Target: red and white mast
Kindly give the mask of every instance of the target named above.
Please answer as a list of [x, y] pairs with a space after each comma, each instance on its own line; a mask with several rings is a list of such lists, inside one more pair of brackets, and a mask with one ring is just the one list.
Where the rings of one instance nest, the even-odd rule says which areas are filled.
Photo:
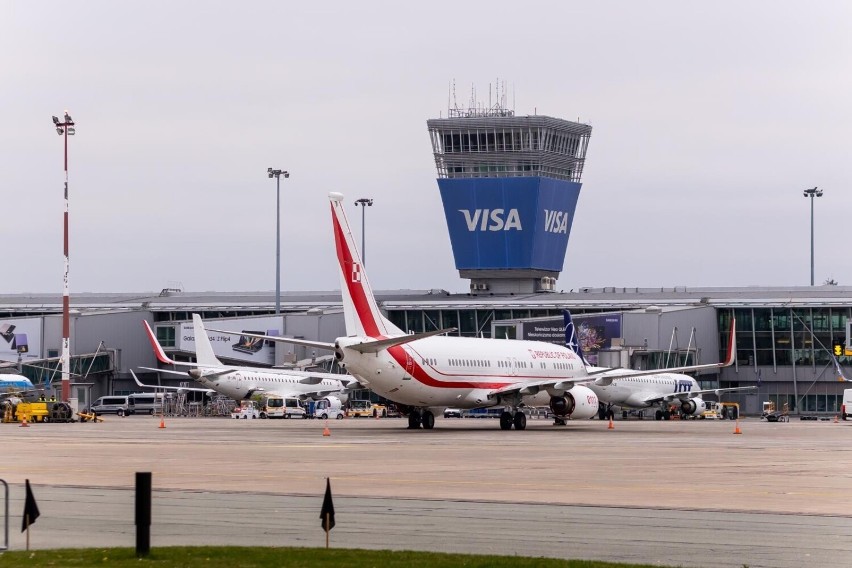
[[54, 115], [53, 120], [58, 134], [64, 136], [64, 171], [65, 175], [64, 188], [64, 219], [63, 242], [64, 258], [63, 289], [63, 334], [61, 356], [62, 381], [61, 386], [61, 400], [67, 402], [70, 397], [70, 300], [69, 269], [70, 265], [69, 254], [69, 202], [68, 179], [68, 135], [75, 135], [75, 123], [66, 110], [64, 116], [64, 123]]

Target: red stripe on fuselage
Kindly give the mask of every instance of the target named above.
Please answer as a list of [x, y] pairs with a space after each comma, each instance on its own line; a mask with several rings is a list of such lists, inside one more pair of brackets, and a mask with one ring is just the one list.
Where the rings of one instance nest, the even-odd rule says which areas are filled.
[[[362, 282], [354, 282], [352, 277], [354, 261], [346, 240], [346, 236], [335, 212], [335, 205], [331, 203], [336, 250], [342, 274], [359, 320], [366, 334], [371, 337], [376, 338], [382, 335], [374, 316]], [[367, 277], [362, 274], [362, 278]]]
[[[446, 381], [438, 380], [429, 375], [427, 371], [413, 358], [411, 358], [412, 366], [410, 373], [413, 378], [419, 382], [429, 387], [442, 388], [486, 389], [498, 389], [513, 384], [518, 381], [494, 383], [462, 381]], [[402, 369], [407, 372], [406, 359], [408, 356], [402, 346], [396, 345], [387, 350], [393, 358]]]

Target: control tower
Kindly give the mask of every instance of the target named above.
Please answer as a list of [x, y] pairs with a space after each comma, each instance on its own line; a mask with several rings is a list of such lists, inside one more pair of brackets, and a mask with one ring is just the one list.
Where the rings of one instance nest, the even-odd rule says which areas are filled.
[[581, 186], [580, 182], [591, 131], [590, 125], [540, 115], [517, 116], [502, 103], [486, 108], [449, 108], [448, 117], [427, 120], [437, 170], [438, 181], [456, 266], [462, 278], [469, 278], [471, 294], [519, 294], [553, 291], [563, 264], [570, 231]]

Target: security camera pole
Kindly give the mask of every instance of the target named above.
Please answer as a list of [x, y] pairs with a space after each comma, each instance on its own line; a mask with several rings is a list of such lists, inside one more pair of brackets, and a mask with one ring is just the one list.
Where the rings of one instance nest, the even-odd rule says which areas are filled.
[[68, 179], [68, 135], [75, 135], [75, 123], [66, 110], [64, 116], [64, 121], [60, 122], [59, 118], [55, 116], [51, 117], [58, 135], [64, 136], [64, 170], [65, 174], [64, 189], [64, 266], [63, 289], [63, 336], [61, 354], [61, 367], [62, 371], [61, 384], [61, 401], [69, 402], [70, 394], [70, 303], [69, 270], [70, 265], [69, 256], [69, 202]]
[[275, 177], [276, 181], [276, 307], [275, 314], [280, 315], [280, 177], [289, 178], [289, 172], [278, 169], [274, 169], [270, 167], [267, 171], [269, 179]]

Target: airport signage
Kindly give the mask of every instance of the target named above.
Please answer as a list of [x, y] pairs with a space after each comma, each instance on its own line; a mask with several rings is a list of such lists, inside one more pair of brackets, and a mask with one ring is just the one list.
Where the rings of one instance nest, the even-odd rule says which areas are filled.
[[581, 184], [572, 182], [540, 177], [521, 177], [517, 178], [455, 178], [438, 180], [457, 270], [478, 269], [532, 269], [561, 272]]
[[[593, 365], [597, 364], [599, 350], [612, 348], [612, 339], [622, 338], [622, 314], [588, 315], [571, 315], [579, 336], [580, 345], [588, 362]], [[521, 325], [520, 339], [527, 340], [543, 341], [562, 345], [566, 344], [564, 317], [523, 321]]]
[[[275, 343], [242, 335], [232, 335], [207, 330], [207, 334], [216, 356], [222, 358], [244, 361], [266, 365], [275, 365]], [[268, 335], [280, 335], [281, 318], [263, 318], [241, 319], [216, 321], [215, 325], [207, 322], [210, 326], [237, 332], [245, 332]], [[181, 324], [179, 336], [176, 340], [176, 347], [184, 351], [195, 352], [196, 346], [192, 321]]]
[[19, 354], [24, 362], [30, 359], [39, 359], [43, 358], [41, 341], [43, 320], [40, 316], [33, 318], [11, 319], [3, 319], [0, 325], [0, 360], [17, 361]]

